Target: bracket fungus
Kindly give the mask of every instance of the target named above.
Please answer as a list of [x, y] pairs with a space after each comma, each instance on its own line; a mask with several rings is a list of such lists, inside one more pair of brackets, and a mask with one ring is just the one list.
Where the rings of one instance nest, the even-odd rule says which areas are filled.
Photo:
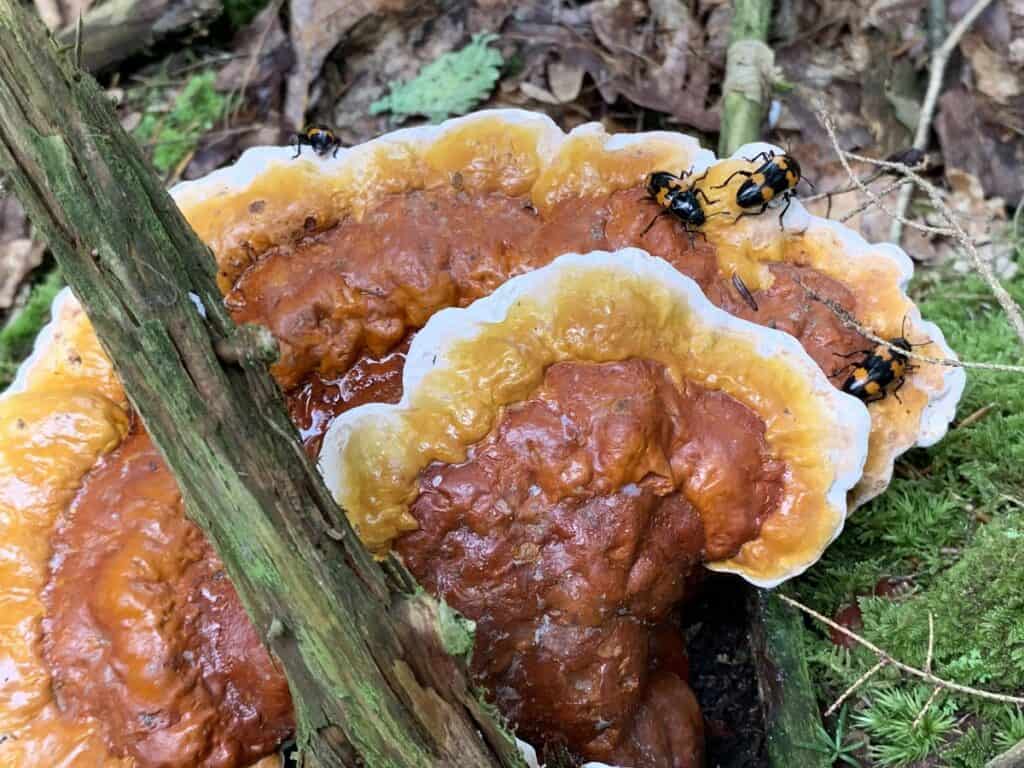
[[[249, 150], [235, 165], [173, 189], [178, 205], [217, 258], [219, 284], [236, 321], [264, 324], [277, 338], [283, 355], [272, 368], [311, 456], [316, 455], [367, 544], [379, 553], [392, 545], [425, 585], [479, 621], [475, 671], [529, 742], [568, 744], [582, 756], [624, 766], [695, 765], [700, 751], [700, 714], [685, 681], [685, 648], [669, 617], [701, 563], [770, 587], [810, 566], [840, 529], [847, 511], [884, 490], [898, 453], [942, 437], [964, 386], [962, 370], [920, 363], [895, 371], [866, 403], [842, 391], [851, 366], [873, 346], [831, 310], [832, 302], [882, 338], [903, 337], [926, 356], [953, 357], [937, 327], [924, 321], [905, 293], [911, 261], [895, 246], [869, 244], [844, 226], [812, 217], [794, 200], [781, 221], [773, 212], [739, 218], [738, 191], [768, 145], [752, 145], [721, 163], [689, 137], [667, 132], [610, 136], [594, 124], [564, 134], [543, 115], [503, 109], [395, 133], [321, 158], [284, 147]], [[145, 435], [79, 306], [66, 291], [57, 301], [51, 325], [0, 404], [0, 761], [20, 766], [268, 768], [292, 724], [284, 677], [260, 645], [211, 547], [186, 517], [172, 477]], [[647, 178], [667, 171], [697, 198], [704, 219], [695, 230], [648, 195]], [[559, 689], [572, 676], [593, 696]], [[617, 648], [621, 665], [590, 663]], [[148, 568], [144, 586], [129, 560]]]

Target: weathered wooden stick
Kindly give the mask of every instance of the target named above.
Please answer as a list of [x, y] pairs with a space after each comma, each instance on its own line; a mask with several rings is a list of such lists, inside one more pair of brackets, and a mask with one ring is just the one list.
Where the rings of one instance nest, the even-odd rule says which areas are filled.
[[768, 754], [771, 768], [831, 768], [825, 755], [807, 748], [815, 741], [815, 734], [821, 721], [816, 700], [812, 689], [803, 648], [803, 623], [799, 612], [784, 604], [772, 591], [755, 590], [749, 601], [752, 656], [757, 673], [765, 720]]
[[394, 564], [386, 574], [366, 551], [306, 457], [284, 409], [280, 391], [266, 370], [266, 343], [244, 351], [259, 335], [236, 329], [215, 286], [215, 260], [188, 225], [139, 150], [122, 129], [106, 97], [92, 79], [55, 54], [58, 47], [39, 22], [14, 0], [0, 0], [0, 158], [25, 209], [45, 237], [113, 362], [131, 400], [177, 478], [189, 516], [201, 526], [217, 550], [255, 626], [283, 664], [297, 709], [298, 745], [308, 765], [416, 768], [523, 765], [513, 741], [466, 684], [465, 658], [472, 636], [465, 622], [410, 586]]
[[1024, 741], [1021, 741], [1007, 751], [1001, 754], [986, 764], [984, 768], [1024, 768]]
[[730, 35], [730, 46], [727, 53], [726, 81], [723, 85], [723, 106], [718, 155], [727, 157], [744, 144], [761, 139], [761, 126], [767, 111], [771, 93], [771, 77], [774, 66], [774, 55], [766, 43], [771, 18], [772, 0], [733, 0], [734, 14]]
[[223, 3], [219, 0], [111, 0], [92, 9], [83, 16], [80, 33], [74, 19], [56, 35], [61, 44], [67, 47], [75, 46], [77, 38], [81, 40], [80, 65], [89, 71], [96, 72], [104, 69], [148, 48], [164, 38], [211, 21], [223, 11]]

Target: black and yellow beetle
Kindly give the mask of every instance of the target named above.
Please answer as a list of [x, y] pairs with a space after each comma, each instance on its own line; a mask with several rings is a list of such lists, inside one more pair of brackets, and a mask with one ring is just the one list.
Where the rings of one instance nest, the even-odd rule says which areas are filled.
[[303, 145], [311, 147], [316, 154], [322, 157], [333, 150], [332, 157], [336, 157], [341, 142], [335, 135], [331, 129], [322, 125], [315, 125], [307, 128], [304, 132], [295, 134], [294, 140], [296, 152], [293, 158], [299, 158]]
[[744, 210], [737, 218], [763, 213], [774, 199], [781, 197], [787, 201], [779, 217], [780, 225], [789, 206], [796, 187], [803, 178], [799, 163], [790, 154], [777, 154], [773, 151], [763, 151], [747, 161], [755, 162], [763, 158], [763, 163], [752, 171], [742, 169], [735, 171], [727, 177], [723, 183], [712, 188], [717, 189], [725, 187], [737, 175], [747, 177], [737, 191], [736, 204]]
[[641, 237], [647, 234], [656, 221], [663, 216], [671, 215], [682, 223], [684, 228], [691, 236], [696, 231], [704, 236], [698, 229], [704, 225], [708, 217], [703, 208], [702, 203], [710, 205], [718, 201], [708, 199], [705, 192], [696, 185], [707, 176], [707, 171], [688, 185], [683, 184], [692, 171], [686, 171], [678, 176], [668, 172], [660, 171], [650, 174], [647, 180], [646, 189], [650, 199], [654, 200], [662, 209], [651, 221], [643, 231]]
[[890, 346], [879, 344], [872, 349], [859, 351], [844, 355], [835, 354], [841, 357], [851, 357], [860, 355], [861, 359], [845, 366], [831, 375], [835, 376], [852, 367], [852, 370], [843, 383], [841, 390], [856, 397], [867, 403], [883, 400], [890, 392], [899, 400], [897, 393], [905, 382], [907, 374], [915, 369], [909, 358], [903, 351], [910, 352], [914, 346], [925, 346], [930, 342], [914, 345], [905, 336], [906, 317], [901, 336], [889, 340]]

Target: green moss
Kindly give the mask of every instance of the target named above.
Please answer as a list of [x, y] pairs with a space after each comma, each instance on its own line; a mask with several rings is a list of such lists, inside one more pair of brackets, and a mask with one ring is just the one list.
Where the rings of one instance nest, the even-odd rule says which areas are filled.
[[438, 619], [440, 636], [444, 649], [449, 655], [458, 657], [471, 654], [474, 646], [475, 632], [475, 622], [464, 617], [442, 600], [439, 604], [439, 612]]
[[405, 83], [391, 83], [389, 95], [371, 104], [370, 114], [392, 113], [397, 122], [411, 116], [422, 115], [437, 123], [450, 116], [465, 114], [489, 95], [498, 79], [503, 61], [501, 53], [488, 45], [498, 37], [494, 35], [476, 35], [470, 44], [458, 51], [446, 53], [422, 69], [417, 77]]
[[[960, 418], [992, 404], [985, 416], [967, 427], [953, 430], [934, 449], [913, 451], [898, 462], [897, 477], [884, 495], [853, 515], [844, 532], [820, 563], [794, 585], [800, 599], [828, 614], [858, 600], [864, 619], [863, 635], [906, 662], [923, 666], [927, 650], [929, 613], [935, 620], [934, 670], [941, 676], [974, 686], [1016, 694], [1024, 692], [1024, 596], [1019, 575], [1024, 572], [1024, 378], [1011, 374], [970, 370]], [[1009, 720], [1014, 708], [960, 696], [948, 698], [941, 711], [954, 716], [972, 715], [970, 726], [927, 739], [904, 732], [902, 743], [893, 733], [865, 727], [866, 720], [879, 724], [898, 703], [894, 697], [900, 693], [907, 708], [931, 691], [887, 670], [862, 689], [856, 716], [871, 738], [872, 765], [897, 765], [911, 754], [941, 755], [946, 765], [967, 768], [979, 767], [1000, 751], [997, 735], [1014, 732]], [[924, 315], [942, 327], [950, 344], [966, 360], [1024, 364], [1024, 351], [1000, 309], [979, 279], [940, 280], [918, 291]], [[836, 648], [818, 626], [808, 628], [809, 661], [822, 703], [827, 704], [878, 660], [868, 650]], [[883, 577], [903, 577], [911, 586], [910, 593], [894, 598], [871, 597], [876, 582]], [[1007, 286], [1020, 302], [1024, 297], [1024, 279], [1019, 278]]]
[[870, 706], [854, 718], [855, 724], [866, 732], [871, 740], [869, 753], [877, 765], [898, 768], [921, 760], [945, 745], [955, 726], [954, 709], [940, 697], [925, 709], [930, 693], [927, 687], [917, 686], [911, 689], [887, 688], [880, 690], [873, 695]]
[[56, 295], [63, 286], [63, 281], [59, 270], [55, 268], [40, 282], [33, 287], [26, 303], [9, 321], [0, 331], [0, 389], [8, 386], [13, 379], [18, 366], [28, 355], [31, 351], [35, 337], [50, 318], [50, 307]]
[[134, 132], [136, 138], [152, 150], [152, 163], [164, 175], [176, 168], [187, 155], [194, 150], [203, 134], [211, 130], [224, 114], [227, 108], [227, 98], [216, 91], [214, 87], [216, 75], [212, 70], [193, 76], [176, 96], [169, 110], [164, 112], [159, 111], [159, 102], [163, 97], [162, 93], [155, 94], [146, 113]]

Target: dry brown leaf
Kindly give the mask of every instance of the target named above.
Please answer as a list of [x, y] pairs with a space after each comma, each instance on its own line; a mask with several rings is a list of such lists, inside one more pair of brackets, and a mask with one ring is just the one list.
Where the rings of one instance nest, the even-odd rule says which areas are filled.
[[980, 179], [987, 195], [991, 197], [1001, 197], [1011, 206], [1016, 206], [1024, 196], [1024, 178], [1019, 169], [1024, 166], [1024, 142], [1009, 113], [994, 111], [985, 97], [962, 86], [947, 90], [940, 98], [935, 124], [940, 140], [943, 158], [947, 170], [953, 168], [961, 169]]
[[[281, 24], [279, 12], [280, 2], [275, 2], [258, 14], [253, 21], [238, 33], [233, 41], [232, 49], [239, 56], [227, 63], [217, 74], [215, 88], [222, 92], [233, 92], [242, 90], [259, 92], [264, 89], [278, 89], [292, 60], [291, 49]], [[260, 101], [266, 101], [265, 94], [258, 94]]]
[[285, 118], [292, 127], [299, 129], [304, 125], [310, 89], [328, 55], [357, 23], [370, 16], [398, 13], [411, 8], [418, 0], [345, 0], [341, 2], [322, 2], [318, 0], [289, 0], [290, 31], [295, 57], [294, 67], [288, 79], [285, 107]]
[[529, 98], [542, 103], [549, 104], [559, 104], [560, 100], [548, 90], [542, 87], [527, 81], [525, 81], [520, 84], [520, 89], [523, 94]]
[[[1006, 225], [1006, 210], [1005, 201], [999, 197], [986, 198], [982, 183], [975, 175], [956, 169], [949, 169], [946, 173], [946, 179], [950, 189], [946, 196], [946, 202], [955, 214], [968, 236], [977, 242], [985, 243], [977, 248], [982, 257], [989, 260], [1000, 277], [1004, 279], [1012, 278], [1017, 269], [1013, 257], [1013, 247], [1007, 238], [999, 236]], [[944, 239], [939, 241], [937, 248], [940, 260], [950, 262], [955, 270], [964, 273], [974, 271], [973, 262], [951, 241]], [[931, 215], [927, 220], [939, 227], [944, 223], [938, 215]]]
[[620, 94], [637, 105], [671, 114], [677, 121], [704, 131], [716, 131], [721, 123], [718, 106], [708, 106], [712, 61], [701, 51], [705, 32], [691, 15], [686, 5], [672, 0], [651, 0], [648, 5], [630, 0], [599, 0], [590, 6], [594, 33], [609, 51], [605, 59], [608, 72], [604, 77], [591, 72], [605, 100], [611, 104]]
[[1012, 66], [1008, 57], [1009, 51], [998, 52], [989, 47], [979, 35], [967, 35], [961, 42], [960, 48], [969, 61], [975, 75], [977, 89], [997, 103], [1005, 106], [1012, 99], [1024, 93], [1024, 75], [1019, 68]]
[[45, 248], [43, 244], [31, 238], [31, 229], [29, 221], [17, 199], [10, 192], [0, 197], [0, 309], [6, 310], [11, 306], [24, 279], [41, 261]]
[[0, 243], [0, 309], [6, 310], [10, 308], [25, 277], [36, 267], [41, 263], [45, 248], [44, 244], [28, 238], [20, 238]]
[[583, 82], [584, 70], [582, 66], [566, 62], [559, 58], [550, 62], [547, 69], [547, 78], [550, 91], [559, 104], [573, 101], [579, 95]]
[[85, 14], [93, 4], [94, 0], [34, 0], [35, 7], [40, 16], [49, 29], [54, 32], [63, 27], [75, 24], [79, 16]]

